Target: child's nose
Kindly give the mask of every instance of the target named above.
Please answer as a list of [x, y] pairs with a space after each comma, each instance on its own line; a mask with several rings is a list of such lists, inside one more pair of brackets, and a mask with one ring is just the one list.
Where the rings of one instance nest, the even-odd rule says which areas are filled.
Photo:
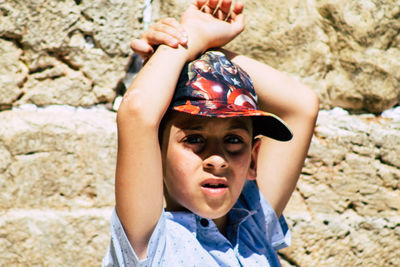
[[203, 163], [203, 167], [207, 169], [224, 169], [228, 167], [228, 163], [223, 156], [214, 154], [215, 155], [211, 155], [205, 159]]

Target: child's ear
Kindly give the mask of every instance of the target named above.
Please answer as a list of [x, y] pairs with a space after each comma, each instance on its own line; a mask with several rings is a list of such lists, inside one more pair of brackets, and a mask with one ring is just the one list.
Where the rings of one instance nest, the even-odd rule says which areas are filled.
[[253, 143], [251, 155], [251, 160], [248, 172], [247, 178], [250, 180], [256, 180], [257, 174], [257, 163], [258, 155], [261, 144], [261, 139], [257, 138], [253, 141]]

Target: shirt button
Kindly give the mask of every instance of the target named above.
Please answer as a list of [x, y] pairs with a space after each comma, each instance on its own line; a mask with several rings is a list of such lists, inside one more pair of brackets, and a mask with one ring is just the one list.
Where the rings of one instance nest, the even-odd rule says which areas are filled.
[[207, 219], [203, 218], [201, 220], [200, 218], [200, 223], [203, 227], [207, 227], [209, 225], [209, 221]]

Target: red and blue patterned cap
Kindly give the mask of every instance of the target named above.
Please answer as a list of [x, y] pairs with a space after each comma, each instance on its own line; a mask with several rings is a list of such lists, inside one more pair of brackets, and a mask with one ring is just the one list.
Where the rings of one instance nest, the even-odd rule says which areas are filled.
[[248, 116], [253, 118], [253, 127], [255, 135], [263, 135], [281, 141], [289, 141], [292, 137], [292, 132], [284, 121], [274, 114], [259, 110], [257, 106], [257, 96], [249, 76], [238, 66], [232, 63], [222, 52], [216, 51], [208, 51], [199, 58], [186, 64], [179, 78], [178, 84], [171, 102], [170, 109], [195, 115], [222, 118], [242, 116]]

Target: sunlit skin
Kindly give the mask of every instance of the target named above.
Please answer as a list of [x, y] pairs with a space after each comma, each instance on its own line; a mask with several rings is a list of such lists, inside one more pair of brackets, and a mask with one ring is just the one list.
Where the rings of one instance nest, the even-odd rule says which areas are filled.
[[172, 112], [163, 132], [161, 153], [164, 169], [163, 169], [167, 210], [176, 211], [188, 210], [202, 217], [213, 219], [223, 233], [226, 223], [225, 216], [238, 199], [246, 179], [255, 179], [256, 173], [256, 162], [259, 145], [259, 141], [253, 142], [252, 125], [251, 119], [247, 117], [223, 118], [225, 119], [190, 115], [180, 112]]

